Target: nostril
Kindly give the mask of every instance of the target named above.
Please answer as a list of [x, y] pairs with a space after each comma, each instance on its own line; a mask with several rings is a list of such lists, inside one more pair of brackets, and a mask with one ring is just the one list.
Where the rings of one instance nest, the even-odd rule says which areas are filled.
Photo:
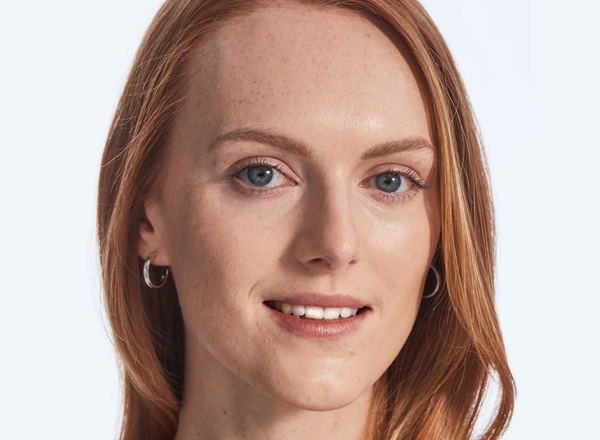
[[308, 262], [310, 266], [311, 265], [315, 267], [321, 267], [330, 270], [332, 269], [332, 265], [327, 259], [323, 258], [314, 258]]

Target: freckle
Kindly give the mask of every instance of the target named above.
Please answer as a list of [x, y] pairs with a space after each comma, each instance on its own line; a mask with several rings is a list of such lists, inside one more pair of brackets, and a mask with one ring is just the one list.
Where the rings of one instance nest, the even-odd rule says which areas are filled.
[[224, 409], [223, 414], [224, 415], [226, 415], [226, 411]]
[[338, 425], [337, 421], [335, 424], [335, 427], [339, 426]]
[[294, 432], [297, 430], [293, 429], [293, 433]]

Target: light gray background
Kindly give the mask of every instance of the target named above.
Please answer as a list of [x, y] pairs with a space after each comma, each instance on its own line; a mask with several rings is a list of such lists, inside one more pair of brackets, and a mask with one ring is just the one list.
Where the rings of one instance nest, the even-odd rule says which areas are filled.
[[[108, 126], [137, 45], [160, 2], [155, 0], [41, 1], [3, 2], [0, 6], [0, 192], [1, 199], [0, 232], [0, 332], [2, 339], [0, 370], [0, 438], [15, 439], [114, 439], [117, 433], [120, 396], [116, 363], [102, 318], [94, 228], [96, 185], [100, 158]], [[447, 40], [467, 84], [488, 151], [498, 212], [499, 243], [498, 306], [510, 361], [520, 390], [513, 423], [506, 440], [554, 439], [600, 439], [596, 425], [600, 387], [598, 376], [599, 247], [600, 201], [597, 187], [599, 103], [600, 5], [597, 1], [515, 0], [425, 0], [425, 4]]]

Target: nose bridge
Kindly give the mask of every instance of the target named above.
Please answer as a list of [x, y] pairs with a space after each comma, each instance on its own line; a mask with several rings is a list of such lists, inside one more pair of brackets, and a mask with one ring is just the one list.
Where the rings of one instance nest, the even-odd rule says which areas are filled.
[[354, 208], [355, 204], [350, 190], [339, 182], [330, 182], [317, 188], [310, 194], [303, 220], [303, 224], [296, 251], [298, 260], [308, 268], [319, 268], [331, 271], [339, 271], [358, 262], [362, 256], [362, 246]]

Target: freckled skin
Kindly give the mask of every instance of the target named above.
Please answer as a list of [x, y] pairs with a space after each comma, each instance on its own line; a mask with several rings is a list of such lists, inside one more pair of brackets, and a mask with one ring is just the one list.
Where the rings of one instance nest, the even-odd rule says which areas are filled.
[[[426, 276], [439, 236], [439, 203], [433, 149], [420, 149], [362, 161], [364, 151], [381, 143], [418, 137], [432, 143], [426, 104], [407, 49], [367, 20], [339, 9], [324, 10], [284, 4], [228, 21], [198, 49], [198, 56], [189, 63], [188, 82], [189, 94], [171, 134], [166, 184], [146, 205], [147, 220], [140, 225], [139, 254], [144, 258], [154, 250], [159, 251], [152, 264], [169, 265], [179, 293], [185, 325], [186, 349], [185, 391], [177, 439], [273, 438], [358, 439], [365, 421], [373, 385], [399, 353], [415, 321]], [[272, 320], [263, 302], [283, 293], [309, 292], [352, 294], [368, 303], [371, 312], [357, 332], [334, 340], [312, 340], [289, 333]], [[249, 195], [229, 173], [236, 163], [256, 156], [283, 166], [291, 179], [269, 195]], [[413, 188], [410, 197], [393, 201], [383, 198], [381, 190], [364, 183], [390, 165], [410, 169], [430, 187], [426, 192]], [[248, 128], [267, 131], [299, 140], [311, 148], [313, 156], [304, 157], [251, 141], [226, 141], [213, 151], [208, 148], [216, 137], [232, 130]]]

